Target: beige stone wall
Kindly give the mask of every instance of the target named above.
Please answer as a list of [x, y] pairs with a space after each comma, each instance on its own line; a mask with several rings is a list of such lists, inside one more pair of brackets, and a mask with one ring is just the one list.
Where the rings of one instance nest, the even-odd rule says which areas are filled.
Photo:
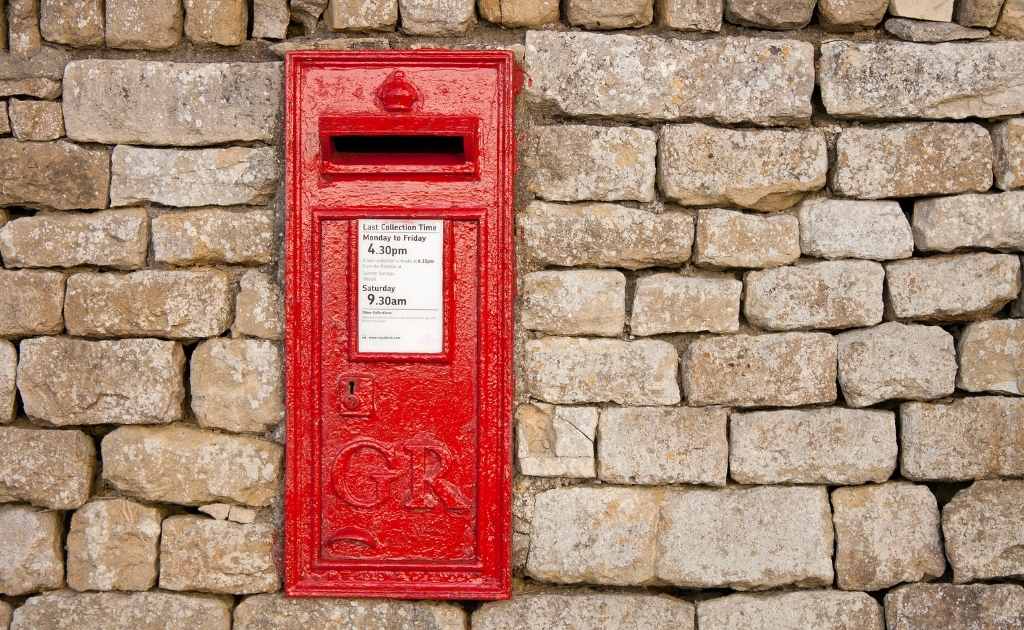
[[[197, 628], [213, 630], [592, 628], [798, 630], [1024, 630], [1024, 332], [1019, 254], [1024, 246], [1024, 0], [245, 0], [0, 0], [0, 630]], [[514, 598], [491, 604], [286, 599], [280, 595], [284, 408], [282, 340], [282, 53], [293, 50], [425, 47], [511, 48], [527, 73], [518, 111], [521, 168], [517, 188], [519, 283], [514, 509]]]

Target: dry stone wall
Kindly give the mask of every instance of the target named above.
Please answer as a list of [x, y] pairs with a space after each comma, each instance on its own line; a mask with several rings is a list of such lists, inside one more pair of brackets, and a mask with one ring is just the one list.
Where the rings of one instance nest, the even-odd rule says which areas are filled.
[[[1020, 255], [1024, 250], [1024, 0], [80, 0], [0, 0], [0, 630], [183, 628], [214, 630], [638, 628], [684, 630], [1024, 630], [1024, 316]], [[287, 50], [407, 48], [501, 48], [513, 50], [527, 78], [518, 103], [517, 255], [519, 260], [516, 372], [513, 599], [485, 604], [285, 598], [281, 593], [284, 398], [282, 56]]]

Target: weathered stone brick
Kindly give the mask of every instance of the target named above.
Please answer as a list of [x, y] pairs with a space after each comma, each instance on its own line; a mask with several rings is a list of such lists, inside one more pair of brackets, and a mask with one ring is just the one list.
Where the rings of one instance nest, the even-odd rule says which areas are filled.
[[735, 332], [739, 327], [739, 311], [742, 283], [730, 275], [708, 273], [685, 275], [673, 273], [659, 273], [642, 277], [637, 280], [632, 313], [630, 321], [632, 334], [642, 336], [674, 332]]
[[[10, 605], [5, 602], [0, 602], [0, 630], [9, 630], [10, 625], [13, 614], [13, 610]], [[0, 28], [5, 28], [4, 20], [0, 19]], [[3, 38], [0, 38], [0, 48], [4, 43]]]
[[525, 362], [526, 386], [531, 396], [553, 403], [613, 402], [626, 405], [663, 404], [674, 404], [680, 401], [676, 375], [678, 358], [675, 348], [667, 342], [652, 340], [632, 341], [550, 337], [527, 341]]
[[301, 23], [307, 35], [313, 33], [316, 29], [321, 15], [327, 7], [329, 0], [289, 0], [289, 5], [291, 17], [291, 21]]
[[359, 31], [393, 31], [398, 18], [398, 0], [331, 0], [325, 13], [325, 21], [330, 29], [338, 31], [350, 30]]
[[184, 26], [185, 34], [192, 42], [200, 44], [215, 44], [223, 46], [238, 46], [246, 40], [248, 14], [245, 0], [184, 0], [185, 17]]
[[2, 138], [0, 142], [0, 205], [19, 205], [48, 209], [101, 209], [107, 207], [110, 173], [110, 150], [106, 148], [80, 146], [66, 141], [46, 142], [23, 142], [10, 138]]
[[255, 437], [227, 435], [183, 425], [171, 425], [164, 427], [121, 427], [104, 437], [101, 447], [104, 479], [123, 492], [146, 500], [195, 505], [217, 502], [227, 502], [260, 507], [268, 505], [277, 494], [281, 473], [282, 448], [278, 445]]
[[125, 274], [103, 273], [78, 273], [68, 278], [65, 308], [68, 333], [78, 336], [106, 337], [125, 336], [153, 336], [190, 339], [220, 335], [229, 327], [233, 313], [233, 282], [227, 273], [217, 270], [163, 271], [145, 270]]
[[964, 328], [959, 339], [958, 350], [960, 358], [960, 370], [957, 382], [959, 388], [974, 392], [1003, 392], [1013, 394], [1024, 394], [1022, 379], [1024, 372], [1024, 320], [1013, 319], [987, 321], [971, 323]]
[[446, 36], [463, 34], [476, 24], [475, 0], [398, 0], [402, 30], [410, 35]]
[[10, 135], [11, 131], [9, 118], [7, 101], [0, 101], [0, 135]]
[[257, 39], [284, 39], [287, 34], [287, 29], [290, 19], [288, 0], [253, 0], [253, 17], [252, 38]]
[[879, 263], [868, 261], [844, 260], [820, 262], [749, 272], [745, 275], [744, 315], [751, 324], [770, 330], [789, 330], [813, 328], [826, 328], [830, 329], [869, 326], [879, 323], [883, 315], [883, 281], [886, 273]]
[[231, 630], [231, 600], [205, 595], [171, 593], [158, 591], [131, 593], [77, 593], [70, 591], [60, 591], [30, 598], [16, 612], [11, 630], [63, 630], [70, 627], [82, 630], [138, 630], [142, 628], [157, 630], [169, 630], [175, 626], [194, 630]]
[[272, 198], [279, 179], [279, 167], [274, 149], [269, 147], [239, 147], [187, 150], [142, 148], [119, 145], [114, 149], [112, 159], [111, 206], [126, 206], [148, 201], [170, 206], [237, 205], [263, 205]]
[[601, 411], [597, 454], [599, 479], [611, 483], [655, 485], [680, 483], [725, 486], [728, 465], [727, 410], [720, 408], [644, 408], [607, 408]]
[[425, 630], [465, 630], [467, 622], [466, 613], [458, 606], [446, 603], [415, 601], [358, 599], [290, 598], [280, 593], [247, 597], [236, 607], [234, 630], [310, 630], [314, 628], [359, 628], [365, 630], [390, 630], [394, 628], [407, 627]]
[[216, 263], [257, 265], [273, 262], [276, 244], [275, 223], [273, 212], [269, 210], [232, 211], [213, 208], [182, 212], [170, 212], [154, 217], [152, 224], [154, 256], [156, 261], [181, 266]]
[[1024, 191], [995, 194], [970, 194], [921, 200], [914, 203], [913, 222], [914, 238], [918, 249], [928, 251], [951, 252], [966, 248], [982, 248], [1009, 251], [1024, 251]]
[[653, 17], [653, 0], [626, 0], [616, 3], [609, 3], [603, 0], [567, 0], [566, 9], [566, 17], [569, 24], [587, 29], [602, 30], [607, 30], [642, 27], [651, 24]]
[[[387, 50], [391, 48], [390, 41], [385, 37], [380, 36], [370, 37], [359, 37], [343, 36], [322, 38], [318, 36], [300, 38], [293, 37], [286, 40], [269, 46], [269, 50], [279, 57], [283, 59], [288, 52], [302, 50]], [[296, 6], [293, 1], [292, 7]]]
[[901, 473], [908, 479], [926, 481], [959, 481], [990, 477], [1024, 475], [1024, 450], [1020, 446], [1024, 441], [1024, 400], [1010, 397], [984, 396], [958, 399], [945, 403], [905, 403], [900, 407], [901, 427]]
[[520, 406], [516, 412], [516, 431], [517, 459], [520, 472], [524, 475], [546, 477], [592, 478], [596, 476], [594, 444], [598, 425], [598, 409], [594, 407], [564, 406], [555, 406], [542, 403], [528, 403]]
[[41, 49], [41, 38], [39, 26], [39, 0], [7, 0], [8, 45], [12, 54], [28, 58]]
[[6, 340], [0, 340], [0, 425], [14, 420], [16, 405], [16, 377], [17, 353], [14, 345]]
[[517, 217], [525, 256], [542, 265], [638, 268], [677, 265], [689, 259], [693, 240], [693, 217], [680, 212], [655, 213], [613, 204], [581, 204], [569, 205], [533, 202]]
[[93, 60], [76, 61], [68, 64], [64, 79], [64, 110], [68, 136], [76, 141], [115, 144], [135, 144], [197, 146], [235, 141], [273, 142], [279, 123], [282, 88], [282, 68], [280, 63], [177, 63], [131, 60]]
[[898, 38], [907, 41], [923, 43], [935, 43], [961, 40], [984, 39], [988, 37], [990, 33], [987, 29], [968, 28], [955, 23], [923, 21], [905, 18], [888, 18], [884, 26], [886, 31]]
[[782, 333], [753, 336], [741, 335], [697, 339], [689, 345], [682, 357], [682, 382], [688, 403], [692, 405], [779, 406], [793, 406], [832, 402], [836, 397], [836, 340], [826, 333]]
[[673, 29], [685, 31], [696, 31], [717, 32], [721, 30], [723, 13], [723, 2], [714, 0], [657, 0], [656, 5], [657, 19], [658, 23]]
[[[64, 562], [62, 550], [62, 535], [63, 515], [57, 511], [43, 511], [25, 505], [0, 505], [0, 540], [5, 541], [0, 547], [0, 594], [16, 596], [40, 591], [58, 589], [64, 586]], [[20, 626], [26, 630], [39, 626]], [[14, 628], [20, 628], [16, 618]]]
[[826, 590], [813, 590], [759, 595], [737, 594], [698, 602], [698, 626], [703, 630], [799, 630], [814, 628], [818, 630], [884, 630], [881, 606], [868, 594]]
[[1024, 118], [1018, 118], [1002, 122], [994, 126], [991, 131], [994, 145], [994, 164], [996, 185], [1003, 190], [1024, 188]]
[[890, 201], [860, 201], [836, 199], [814, 199], [803, 201], [799, 208], [800, 250], [804, 255], [818, 258], [835, 259], [852, 258], [876, 260], [891, 260], [911, 257], [914, 250], [914, 237], [909, 223], [898, 203]]
[[89, 496], [96, 467], [96, 452], [92, 439], [80, 431], [67, 431], [10, 427], [0, 427], [0, 502], [24, 501], [40, 507], [58, 510], [74, 509], [85, 503]]
[[888, 592], [885, 597], [885, 612], [889, 630], [944, 630], [948, 628], [969, 628], [979, 630], [1019, 630], [1024, 627], [1024, 587], [1010, 584], [998, 584], [992, 585], [912, 584], [903, 586]]
[[244, 335], [274, 340], [283, 339], [284, 319], [283, 298], [281, 290], [269, 274], [251, 270], [243, 274], [239, 282], [240, 289], [236, 299], [236, 308], [232, 332], [236, 335]]
[[478, 8], [482, 17], [489, 22], [496, 23], [509, 28], [536, 27], [558, 22], [559, 18], [559, 0], [478, 0]]
[[1020, 39], [1024, 38], [1024, 0], [1005, 0], [1003, 8], [993, 33], [1009, 38]]
[[725, 0], [725, 19], [732, 23], [747, 26], [777, 30], [800, 29], [809, 23], [816, 3], [815, 0]]
[[548, 582], [623, 585], [650, 583], [654, 577], [658, 515], [658, 494], [653, 490], [609, 487], [569, 487], [550, 490], [537, 496], [529, 554], [526, 571], [532, 578]]
[[164, 519], [160, 545], [160, 588], [179, 591], [183, 590], [231, 594], [245, 594], [276, 591], [280, 585], [273, 555], [274, 526], [269, 523], [245, 525], [193, 515], [178, 515]]
[[625, 276], [619, 271], [582, 269], [561, 271], [542, 271], [526, 274], [522, 280], [520, 320], [524, 328], [557, 335], [584, 335], [617, 336], [622, 334], [625, 317]]
[[730, 417], [730, 437], [729, 466], [731, 478], [740, 484], [767, 484], [792, 483], [834, 485], [847, 485], [886, 481], [895, 469], [898, 448], [894, 412], [881, 410], [857, 410], [831, 407], [808, 410], [759, 411], [748, 413], [733, 413]]
[[61, 104], [56, 102], [36, 101], [12, 99], [9, 102], [9, 118], [13, 134], [17, 139], [25, 141], [45, 141], [56, 140], [64, 135], [64, 127]]
[[962, 25], [990, 28], [996, 26], [1004, 0], [959, 0], [956, 4], [956, 21]]
[[43, 337], [21, 341], [18, 370], [18, 386], [26, 413], [31, 418], [59, 426], [97, 424], [141, 424], [164, 423], [180, 419], [185, 392], [183, 381], [184, 353], [178, 343], [150, 339], [91, 341], [61, 337]]
[[148, 248], [149, 222], [146, 210], [139, 208], [86, 213], [43, 214], [15, 219], [0, 228], [0, 250], [6, 267], [76, 267], [85, 265], [109, 267], [120, 269], [135, 269], [145, 266]]
[[560, 111], [573, 116], [608, 116], [657, 120], [710, 119], [727, 124], [745, 122], [765, 125], [786, 124], [807, 121], [812, 113], [811, 96], [814, 86], [813, 45], [792, 40], [744, 38], [719, 38], [700, 41], [573, 32], [533, 31], [526, 34], [526, 67], [531, 80], [527, 88], [533, 96], [554, 104]]
[[192, 354], [190, 376], [192, 409], [200, 426], [239, 432], [262, 432], [270, 429], [284, 419], [283, 362], [278, 347], [270, 341], [260, 340], [218, 338], [205, 341], [198, 345]]
[[828, 162], [824, 137], [817, 131], [789, 130], [746, 130], [718, 128], [700, 124], [663, 126], [660, 138], [658, 156], [658, 181], [660, 189], [670, 199], [684, 205], [704, 205], [727, 204], [763, 211], [773, 211], [787, 208], [798, 202], [805, 192], [820, 189], [825, 185]]
[[941, 576], [945, 568], [940, 531], [938, 506], [935, 498], [927, 487], [904, 482], [889, 482], [885, 484], [839, 488], [832, 493], [836, 539], [836, 570], [838, 587], [845, 590], [879, 590], [904, 582], [912, 582]]
[[906, 197], [988, 191], [992, 183], [992, 142], [987, 130], [979, 125], [966, 123], [903, 123], [872, 127], [844, 128], [838, 139], [836, 159], [831, 176], [831, 188], [841, 196], [871, 199], [890, 197]]
[[42, 36], [46, 41], [77, 47], [101, 47], [104, 42], [104, 15], [103, 2], [99, 0], [40, 0], [40, 27]]
[[829, 31], [844, 32], [871, 29], [877, 26], [885, 15], [889, 3], [888, 0], [819, 0], [817, 5], [819, 21], [824, 29]]
[[666, 492], [658, 528], [658, 556], [656, 574], [658, 579], [683, 588], [731, 588], [737, 590], [758, 590], [787, 585], [806, 587], [831, 585], [833, 577], [832, 558], [833, 536], [827, 490], [823, 487], [797, 487], [766, 486], [753, 488], [687, 489]]
[[[183, 12], [181, 0], [105, 0], [106, 18], [106, 47], [126, 49], [161, 50], [176, 47], [182, 40]], [[156, 112], [146, 112], [150, 116]]]
[[891, 15], [908, 18], [948, 22], [952, 19], [954, 4], [954, 0], [891, 0], [889, 10]]
[[773, 267], [791, 263], [800, 257], [800, 227], [796, 217], [788, 215], [756, 215], [722, 209], [704, 209], [697, 214], [695, 245], [693, 259], [697, 265], [714, 268], [758, 268]]
[[144, 591], [156, 586], [157, 562], [162, 515], [161, 509], [118, 498], [93, 501], [76, 510], [72, 517], [67, 540], [67, 580], [70, 587], [78, 591], [97, 590]]
[[[67, 52], [51, 47], [44, 47], [30, 57], [26, 58], [10, 53], [5, 53], [0, 45], [0, 97], [22, 95], [45, 99], [55, 99], [61, 95], [61, 81], [69, 56]], [[1, 10], [0, 15], [6, 15]]]
[[1021, 287], [1020, 259], [1016, 256], [981, 253], [973, 253], [897, 261], [886, 265], [886, 282], [889, 299], [887, 305], [887, 318], [896, 319], [934, 321], [953, 321], [981, 319], [993, 314], [1019, 295]]
[[5, 296], [0, 302], [0, 337], [24, 337], [39, 334], [47, 334], [60, 333], [63, 327], [62, 309], [64, 302], [65, 277], [60, 272], [27, 270], [0, 270], [0, 296]]
[[943, 508], [942, 522], [946, 552], [953, 570], [953, 582], [960, 583], [1006, 577], [1015, 577], [1024, 574], [1024, 555], [1020, 554], [1024, 546], [1024, 512], [1020, 508], [1024, 503], [1024, 480], [980, 480], [960, 492]]
[[521, 630], [568, 630], [574, 628], [642, 628], [650, 630], [694, 630], [694, 605], [686, 601], [662, 595], [609, 592], [551, 590], [518, 594], [510, 601], [488, 603], [472, 613], [472, 627], [478, 630], [505, 630], [513, 628]]

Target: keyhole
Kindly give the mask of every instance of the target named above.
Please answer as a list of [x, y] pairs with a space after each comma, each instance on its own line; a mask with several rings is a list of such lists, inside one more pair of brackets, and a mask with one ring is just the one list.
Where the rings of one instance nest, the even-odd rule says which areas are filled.
[[355, 395], [356, 382], [354, 380], [350, 380], [348, 384], [349, 394], [350, 395]]
[[359, 408], [360, 404], [359, 398], [355, 395], [356, 389], [356, 379], [350, 379], [347, 383], [348, 394], [343, 399], [343, 404], [345, 408], [351, 411], [355, 411]]

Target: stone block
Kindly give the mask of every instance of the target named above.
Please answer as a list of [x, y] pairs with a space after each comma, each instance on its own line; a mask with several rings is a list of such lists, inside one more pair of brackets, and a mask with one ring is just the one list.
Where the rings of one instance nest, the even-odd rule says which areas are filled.
[[815, 0], [725, 0], [725, 19], [732, 23], [744, 26], [777, 30], [801, 29], [810, 22], [816, 3]]
[[280, 584], [273, 556], [274, 527], [270, 522], [246, 525], [191, 515], [177, 515], [164, 519], [160, 544], [160, 587], [166, 590], [207, 592], [229, 594], [246, 594], [277, 591]]
[[1000, 189], [1005, 190], [1024, 188], [1024, 118], [1018, 118], [1002, 122], [994, 126], [991, 131], [995, 150], [994, 163], [996, 184]]
[[[62, 588], [64, 584], [64, 562], [62, 544], [63, 514], [57, 511], [44, 511], [24, 505], [0, 505], [0, 538], [5, 544], [0, 545], [0, 594], [15, 596]], [[38, 626], [19, 626], [26, 630], [36, 630]], [[16, 618], [14, 628], [19, 628]]]
[[595, 478], [595, 442], [598, 423], [598, 409], [594, 407], [556, 406], [540, 403], [523, 404], [517, 409], [515, 419], [518, 469], [523, 475], [545, 477]]
[[796, 204], [806, 192], [819, 189], [825, 186], [828, 162], [824, 137], [817, 131], [791, 130], [748, 130], [720, 128], [699, 124], [665, 126], [661, 131], [658, 155], [658, 185], [668, 199], [684, 205], [732, 205], [762, 211], [782, 210]]
[[836, 340], [826, 333], [782, 333], [752, 336], [746, 335], [700, 338], [692, 342], [683, 354], [681, 367], [683, 387], [688, 404], [699, 406], [720, 404], [742, 407], [759, 406], [795, 406], [833, 402], [836, 397]]
[[719, 0], [657, 0], [656, 5], [657, 19], [658, 23], [672, 29], [684, 31], [694, 31], [717, 32], [721, 30], [723, 13], [723, 2]]
[[0, 340], [0, 425], [14, 420], [16, 407], [16, 378], [17, 352], [15, 346], [7, 340]]
[[[236, 335], [244, 335], [274, 340], [282, 340], [284, 331], [284, 312], [282, 291], [269, 274], [252, 270], [244, 272], [239, 282], [240, 288], [236, 300], [235, 316], [231, 331]], [[2, 243], [2, 232], [0, 232], [0, 243]]]
[[642, 407], [638, 408], [606, 408], [601, 411], [597, 454], [599, 479], [610, 483], [654, 485], [665, 484], [694, 484], [718, 486], [725, 486], [729, 455], [727, 435], [727, 410], [720, 408], [671, 408]]
[[311, 630], [315, 628], [359, 628], [363, 630], [389, 630], [406, 627], [427, 630], [464, 630], [468, 621], [466, 613], [457, 605], [436, 602], [362, 599], [289, 598], [280, 593], [247, 597], [236, 607], [234, 630]]
[[306, 35], [312, 34], [316, 29], [321, 15], [328, 6], [329, 0], [289, 0], [290, 13], [292, 22], [297, 22], [303, 25]]
[[10, 135], [11, 131], [7, 101], [0, 101], [0, 135]]
[[80, 630], [168, 630], [177, 627], [193, 630], [231, 630], [231, 600], [205, 595], [172, 593], [157, 591], [133, 593], [77, 593], [70, 591], [60, 591], [30, 598], [16, 612], [11, 630], [64, 630], [70, 627]]
[[410, 35], [439, 36], [455, 36], [464, 34], [476, 24], [475, 0], [398, 0], [402, 31]]
[[886, 279], [888, 298], [886, 317], [890, 319], [933, 321], [959, 321], [981, 319], [996, 313], [1019, 295], [1021, 288], [1020, 260], [1017, 256], [985, 253], [974, 253], [914, 259], [893, 262], [886, 265]]
[[77, 47], [102, 47], [104, 43], [104, 10], [102, 0], [40, 0], [40, 28], [43, 39], [54, 43]]
[[393, 31], [398, 19], [398, 0], [331, 0], [325, 13], [325, 20], [329, 28], [336, 31]]
[[[0, 630], [9, 630], [13, 612], [11, 605], [4, 602], [0, 602]], [[0, 21], [0, 28], [5, 28], [6, 26], [1, 18]], [[4, 44], [3, 38], [0, 38], [0, 47]]]
[[947, 22], [933, 22], [902, 18], [888, 18], [884, 26], [886, 31], [897, 38], [907, 41], [923, 43], [934, 43], [963, 40], [986, 39], [990, 34], [989, 30], [964, 27], [958, 24]]
[[698, 603], [698, 622], [701, 630], [803, 630], [812, 628], [816, 630], [884, 630], [882, 608], [869, 594], [826, 590], [811, 590], [765, 594], [737, 594], [702, 601]]
[[[69, 56], [68, 52], [52, 47], [44, 47], [28, 58], [12, 53], [5, 53], [0, 45], [0, 97], [21, 95], [50, 100], [58, 98], [61, 94], [61, 81]], [[0, 44], [3, 43], [4, 36], [0, 34]], [[5, 12], [0, 11], [0, 16], [6, 16]], [[2, 33], [6, 36], [6, 29], [2, 29]], [[0, 27], [4, 20], [0, 18]]]
[[637, 278], [630, 325], [632, 335], [642, 336], [678, 332], [736, 332], [739, 327], [739, 308], [743, 284], [730, 275], [706, 273], [682, 275], [675, 273], [658, 273]]
[[875, 260], [892, 260], [912, 257], [914, 249], [914, 237], [909, 223], [898, 203], [891, 201], [861, 201], [837, 199], [815, 199], [805, 201], [799, 206], [800, 250], [804, 255], [817, 258], [834, 259], [853, 258]]
[[996, 25], [1005, 0], [957, 0], [956, 5], [956, 21], [963, 26], [974, 27], [992, 28]]
[[167, 423], [181, 418], [185, 389], [183, 381], [184, 353], [178, 343], [151, 339], [91, 341], [61, 337], [42, 337], [22, 341], [20, 347], [21, 358], [18, 368], [18, 386], [26, 413], [31, 418], [58, 426], [101, 424], [144, 424]]
[[8, 104], [8, 111], [11, 129], [16, 139], [24, 141], [48, 141], [60, 139], [65, 133], [61, 103], [55, 102], [11, 99]]
[[1024, 574], [1024, 511], [1020, 510], [1024, 502], [1024, 480], [982, 480], [959, 492], [943, 507], [942, 522], [946, 553], [953, 570], [953, 582], [960, 583], [1001, 578], [1013, 578]]
[[952, 20], [954, 5], [954, 0], [890, 0], [889, 13], [894, 16], [914, 19], [947, 22]]
[[608, 35], [579, 32], [533, 31], [526, 33], [527, 88], [531, 96], [554, 105], [560, 111], [571, 116], [598, 116], [652, 120], [679, 120], [710, 119], [723, 124], [750, 123], [761, 125], [795, 124], [808, 121], [812, 112], [811, 95], [815, 84], [812, 44], [790, 40], [729, 37], [694, 41], [618, 34]]
[[985, 585], [911, 584], [894, 589], [885, 595], [885, 612], [889, 630], [944, 630], [948, 628], [969, 628], [977, 630], [1021, 630], [1024, 626], [1024, 587], [1008, 584]]
[[67, 541], [68, 556], [67, 565], [67, 580], [70, 587], [79, 591], [145, 591], [156, 585], [159, 541], [163, 514], [161, 510], [124, 499], [95, 500], [78, 509], [72, 516]]
[[49, 213], [15, 219], [0, 228], [0, 250], [5, 266], [10, 268], [27, 267], [62, 267], [97, 266], [128, 270], [145, 267], [148, 250], [149, 234], [149, 221], [146, 211], [141, 207], [88, 213]]
[[925, 251], [952, 252], [970, 248], [996, 249], [1006, 251], [1024, 251], [1024, 191], [995, 194], [969, 194], [920, 200], [914, 203], [913, 222], [914, 238], [918, 249]]
[[14, 338], [42, 334], [56, 334], [61, 332], [63, 328], [62, 310], [64, 302], [65, 278], [62, 273], [50, 271], [22, 270], [0, 270], [0, 296], [5, 296], [0, 302], [0, 337]]
[[189, 40], [198, 44], [215, 44], [223, 46], [238, 46], [246, 40], [246, 32], [248, 24], [248, 12], [245, 0], [184, 0], [185, 16], [184, 27], [185, 33]]
[[508, 601], [487, 603], [472, 613], [472, 627], [477, 630], [571, 630], [575, 628], [643, 628], [649, 630], [694, 630], [694, 605], [686, 601], [662, 595], [581, 590], [551, 590], [518, 594]]
[[559, 0], [478, 0], [478, 9], [484, 20], [510, 28], [537, 27], [559, 22]]
[[180, 266], [204, 264], [234, 264], [259, 265], [273, 262], [277, 243], [274, 213], [268, 210], [232, 211], [213, 208], [181, 212], [169, 212], [155, 217], [152, 222], [154, 261]]
[[42, 42], [39, 26], [39, 0], [7, 0], [8, 45], [12, 54], [24, 57], [30, 57], [40, 50]]
[[290, 19], [288, 0], [253, 0], [253, 17], [252, 38], [257, 39], [285, 39]]
[[625, 276], [619, 271], [579, 269], [560, 271], [540, 271], [523, 275], [520, 293], [520, 323], [525, 329], [558, 335], [583, 335], [618, 336], [622, 334], [625, 318]]
[[889, 0], [819, 0], [817, 5], [819, 21], [823, 28], [828, 31], [839, 32], [848, 32], [875, 28], [885, 15], [889, 4]]
[[993, 31], [995, 34], [1009, 38], [1018, 39], [1024, 39], [1024, 0], [1005, 0], [999, 19]]
[[653, 20], [653, 0], [625, 0], [615, 3], [610, 3], [603, 0], [567, 0], [566, 9], [566, 18], [570, 25], [593, 30], [609, 30], [629, 28], [637, 28], [649, 25]]
[[833, 535], [827, 490], [823, 487], [796, 487], [767, 486], [747, 488], [695, 489], [672, 490], [665, 493], [658, 533], [657, 579], [682, 588], [730, 588], [736, 590], [760, 590], [782, 586], [815, 587], [831, 585], [833, 577], [832, 559]]
[[733, 413], [730, 417], [730, 439], [729, 466], [731, 478], [740, 484], [795, 484], [848, 485], [887, 481], [895, 469], [898, 450], [894, 412], [884, 410], [859, 410], [830, 407], [804, 410], [759, 411], [747, 413]]
[[522, 246], [526, 256], [535, 263], [543, 265], [566, 266], [620, 267], [628, 269], [677, 265], [689, 260], [694, 237], [693, 218], [681, 212], [654, 213], [624, 206], [603, 203], [564, 205], [534, 201], [518, 215], [518, 223]]
[[[105, 0], [106, 20], [106, 47], [135, 50], [163, 50], [176, 47], [182, 40], [183, 13], [182, 0]], [[150, 116], [156, 112], [147, 112]]]
[[201, 342], [192, 353], [190, 373], [191, 405], [199, 426], [238, 432], [263, 432], [271, 429], [284, 419], [284, 365], [279, 348], [272, 341], [216, 338]]
[[0, 428], [0, 503], [22, 501], [44, 508], [62, 510], [78, 508], [88, 500], [96, 468], [96, 450], [92, 439], [83, 432], [74, 430], [62, 431], [8, 426]]
[[59, 210], [76, 209], [101, 209], [107, 207], [110, 173], [110, 148], [86, 147], [64, 141], [46, 142], [21, 142], [12, 138], [1, 138], [0, 143], [0, 206], [10, 205]]
[[694, 263], [702, 267], [719, 268], [765, 268], [789, 264], [800, 258], [800, 226], [797, 217], [782, 214], [762, 216], [723, 209], [704, 209], [697, 214], [695, 246], [693, 254]]
[[958, 345], [960, 364], [957, 386], [967, 391], [1005, 393], [1019, 395], [1024, 393], [1024, 322], [1017, 319], [976, 322], [966, 325], [961, 333]]

